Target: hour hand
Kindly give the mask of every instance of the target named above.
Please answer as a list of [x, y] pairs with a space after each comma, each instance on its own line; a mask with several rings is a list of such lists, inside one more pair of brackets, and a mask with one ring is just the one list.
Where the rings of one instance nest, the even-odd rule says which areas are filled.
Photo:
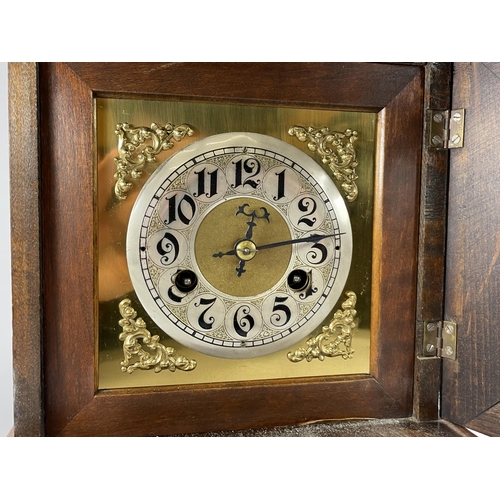
[[[237, 273], [237, 276], [240, 277], [246, 271], [244, 268], [246, 260], [244, 259], [240, 259], [238, 267], [235, 268]], [[213, 254], [213, 257], [217, 257], [222, 258], [223, 256], [230, 255], [237, 255], [237, 251], [236, 248], [232, 250], [227, 252], [221, 252]]]
[[241, 260], [240, 261], [238, 267], [235, 268], [237, 273], [237, 276], [240, 277], [246, 270], [244, 269], [245, 263], [247, 261]]
[[217, 257], [221, 258], [224, 256], [228, 256], [237, 254], [235, 249], [233, 249], [227, 252], [220, 252], [213, 254], [213, 257]]
[[227, 255], [236, 255], [239, 259], [239, 265], [235, 268], [239, 278], [246, 270], [244, 269], [246, 261], [253, 259], [255, 257], [257, 250], [255, 243], [251, 240], [247, 239], [242, 239], [244, 240], [240, 240], [235, 244], [234, 249], [227, 252], [221, 252], [213, 254], [213, 257], [217, 257], [221, 258]]
[[232, 250], [225, 252], [220, 252], [213, 254], [213, 257], [217, 257], [222, 258], [223, 256], [227, 256], [236, 255], [240, 260], [245, 261], [250, 260], [255, 257], [255, 255], [257, 248], [255, 244], [252, 240], [246, 239], [242, 239], [237, 242]]

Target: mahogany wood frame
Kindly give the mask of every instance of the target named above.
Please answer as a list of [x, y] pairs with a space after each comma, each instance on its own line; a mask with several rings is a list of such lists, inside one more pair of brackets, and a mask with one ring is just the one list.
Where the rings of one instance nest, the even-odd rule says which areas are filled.
[[[392, 418], [412, 416], [413, 406], [421, 156], [426, 68], [409, 65], [346, 63], [189, 63], [185, 64], [115, 63], [56, 63], [26, 64], [18, 63], [9, 65], [11, 140], [13, 301], [14, 315], [15, 435], [166, 435], [300, 424], [311, 421], [354, 418]], [[378, 168], [374, 225], [374, 245], [371, 368], [370, 375], [155, 388], [96, 391], [96, 251], [93, 131], [94, 97], [161, 98], [361, 110], [378, 112]]]

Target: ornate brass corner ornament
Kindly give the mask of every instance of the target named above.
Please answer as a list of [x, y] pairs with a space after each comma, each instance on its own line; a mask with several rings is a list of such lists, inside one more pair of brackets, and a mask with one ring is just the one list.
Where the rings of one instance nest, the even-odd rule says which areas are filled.
[[[289, 352], [287, 356], [290, 361], [294, 362], [298, 362], [305, 359], [309, 362], [316, 358], [322, 361], [327, 357], [333, 357], [342, 356], [343, 359], [352, 359], [354, 352], [351, 346], [352, 340], [352, 332], [356, 325], [354, 318], [357, 312], [354, 308], [355, 307], [357, 298], [355, 292], [349, 291], [345, 294], [349, 297], [342, 305], [342, 310], [338, 310], [334, 315], [330, 323], [322, 328], [322, 333], [310, 338], [306, 342], [307, 347], [301, 347], [294, 352]], [[346, 348], [341, 350], [341, 344]]]
[[[146, 165], [156, 162], [156, 155], [173, 147], [172, 139], [179, 143], [186, 135], [191, 136], [195, 133], [188, 125], [184, 124], [178, 126], [168, 123], [162, 128], [155, 123], [152, 123], [151, 127], [133, 127], [127, 123], [118, 123], [115, 132], [118, 137], [118, 150], [119, 156], [114, 158], [117, 170], [114, 176], [116, 180], [115, 187], [115, 193], [118, 199], [123, 200], [127, 198], [127, 193], [133, 186], [131, 180], [140, 178]], [[140, 148], [146, 141], [151, 141], [151, 145]]]
[[[124, 359], [121, 363], [123, 372], [131, 373], [137, 369], [147, 370], [153, 367], [155, 372], [158, 373], [163, 369], [167, 369], [173, 372], [177, 369], [185, 371], [190, 371], [196, 368], [197, 364], [196, 360], [188, 360], [186, 357], [178, 355], [175, 349], [171, 347], [166, 347], [159, 342], [159, 336], [155, 335], [151, 336], [150, 332], [146, 329], [146, 325], [142, 318], [136, 318], [137, 312], [132, 308], [130, 299], [124, 299], [119, 303], [119, 308], [122, 318], [118, 324], [124, 329], [118, 338], [123, 342]], [[146, 352], [138, 341], [142, 339], [144, 345], [153, 352], [153, 354]], [[133, 357], [139, 358], [135, 363], [131, 362]]]
[[348, 128], [344, 133], [336, 132], [330, 132], [329, 127], [317, 128], [310, 126], [306, 128], [301, 126], [293, 126], [288, 130], [289, 135], [297, 137], [299, 141], [304, 142], [308, 141], [308, 148], [312, 151], [317, 152], [322, 158], [322, 162], [328, 165], [332, 171], [336, 180], [339, 181], [348, 201], [354, 201], [358, 195], [358, 189], [355, 181], [359, 178], [355, 171], [358, 164], [353, 143], [358, 139], [358, 132]]

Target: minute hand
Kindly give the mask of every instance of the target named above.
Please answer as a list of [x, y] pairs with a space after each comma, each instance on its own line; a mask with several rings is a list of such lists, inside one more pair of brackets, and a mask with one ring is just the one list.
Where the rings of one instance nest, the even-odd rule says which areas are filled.
[[[249, 253], [254, 253], [258, 251], [294, 244], [311, 242], [314, 243], [322, 240], [326, 238], [331, 237], [339, 236], [346, 233], [337, 233], [331, 234], [321, 235], [317, 234], [302, 238], [278, 242], [262, 245], [253, 249], [248, 248], [245, 250]], [[249, 240], [242, 240], [236, 244], [234, 249], [226, 252], [220, 252], [212, 255], [216, 257], [222, 258], [224, 256], [236, 255], [238, 243], [242, 241], [251, 241]]]
[[259, 251], [272, 248], [294, 244], [312, 242], [317, 242], [329, 237], [333, 237], [341, 235], [346, 233], [337, 233], [333, 234], [329, 234], [323, 235], [317, 234], [302, 238], [284, 241], [262, 245], [257, 247], [256, 250]]

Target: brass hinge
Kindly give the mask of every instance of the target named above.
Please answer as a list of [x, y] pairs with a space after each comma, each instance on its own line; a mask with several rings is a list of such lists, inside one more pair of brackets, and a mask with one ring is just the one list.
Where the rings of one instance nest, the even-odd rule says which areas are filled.
[[427, 110], [428, 128], [428, 139], [427, 143], [429, 148], [440, 149], [445, 149], [462, 148], [464, 143], [464, 135], [465, 109], [457, 109], [453, 110]]
[[424, 356], [434, 356], [447, 359], [456, 360], [457, 356], [457, 324], [451, 321], [437, 321], [433, 322], [424, 322]]

